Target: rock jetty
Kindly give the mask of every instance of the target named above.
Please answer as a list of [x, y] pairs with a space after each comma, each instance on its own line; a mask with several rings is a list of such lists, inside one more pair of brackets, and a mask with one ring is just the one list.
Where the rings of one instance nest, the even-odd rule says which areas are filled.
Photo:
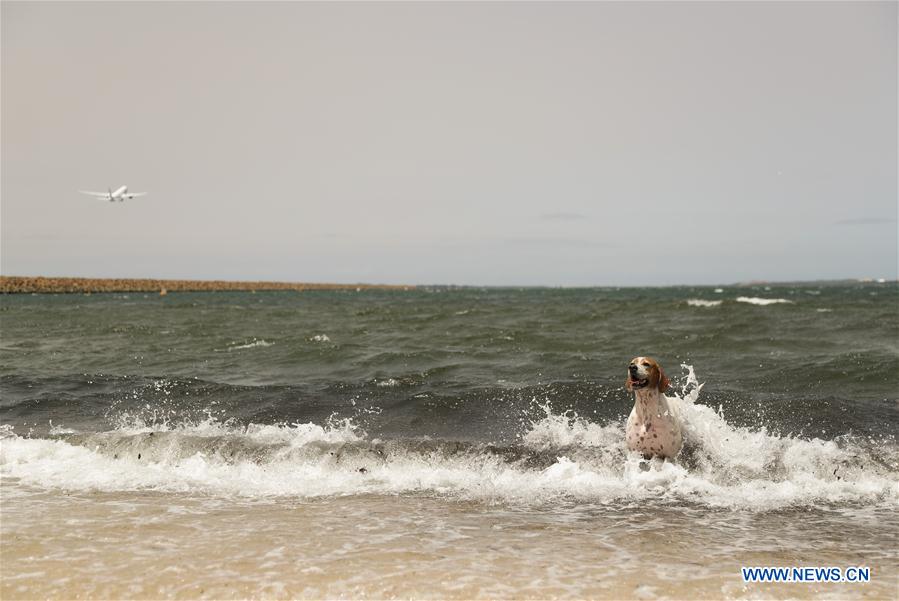
[[357, 284], [301, 283], [284, 282], [201, 280], [128, 279], [66, 278], [58, 277], [0, 276], [0, 294], [29, 293], [62, 293], [149, 292], [165, 294], [173, 292], [225, 291], [326, 290], [391, 289], [398, 290], [409, 290], [414, 286]]

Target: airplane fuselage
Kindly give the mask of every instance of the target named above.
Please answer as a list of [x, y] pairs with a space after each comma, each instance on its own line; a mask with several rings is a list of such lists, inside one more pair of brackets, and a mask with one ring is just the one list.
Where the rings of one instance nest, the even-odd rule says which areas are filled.
[[80, 190], [81, 193], [111, 202], [129, 200], [133, 198], [146, 195], [146, 192], [129, 192], [127, 186], [123, 185], [114, 191], [110, 188], [106, 193]]

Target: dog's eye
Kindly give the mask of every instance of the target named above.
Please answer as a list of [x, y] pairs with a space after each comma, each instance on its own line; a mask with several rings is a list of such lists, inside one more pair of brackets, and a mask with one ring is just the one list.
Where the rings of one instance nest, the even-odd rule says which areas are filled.
[[647, 362], [644, 362], [642, 365], [645, 367], [649, 367], [652, 365]]

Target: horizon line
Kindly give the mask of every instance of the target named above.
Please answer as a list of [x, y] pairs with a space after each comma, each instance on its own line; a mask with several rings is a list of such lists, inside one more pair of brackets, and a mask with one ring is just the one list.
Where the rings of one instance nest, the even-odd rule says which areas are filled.
[[309, 282], [270, 280], [118, 277], [51, 276], [0, 275], [0, 294], [32, 293], [157, 292], [164, 294], [172, 292], [232, 291], [327, 290], [413, 290], [419, 288], [455, 288], [524, 289], [655, 288], [704, 287], [708, 288], [801, 285], [831, 285], [843, 283], [872, 283], [885, 284], [899, 283], [899, 278], [894, 279], [865, 277], [798, 280], [753, 280], [711, 284], [666, 284], [644, 285], [631, 284], [623, 285], [602, 284], [582, 285], [563, 285], [531, 284], [527, 285], [505, 284], [492, 285], [439, 283], [419, 284], [395, 284], [360, 282]]

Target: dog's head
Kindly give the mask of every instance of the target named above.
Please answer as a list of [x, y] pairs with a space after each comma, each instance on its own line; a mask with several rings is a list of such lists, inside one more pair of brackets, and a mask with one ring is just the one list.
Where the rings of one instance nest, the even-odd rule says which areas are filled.
[[626, 388], [630, 391], [648, 388], [657, 388], [659, 392], [663, 393], [670, 387], [670, 382], [658, 362], [649, 357], [636, 357], [630, 363], [628, 367], [628, 377], [626, 381]]

